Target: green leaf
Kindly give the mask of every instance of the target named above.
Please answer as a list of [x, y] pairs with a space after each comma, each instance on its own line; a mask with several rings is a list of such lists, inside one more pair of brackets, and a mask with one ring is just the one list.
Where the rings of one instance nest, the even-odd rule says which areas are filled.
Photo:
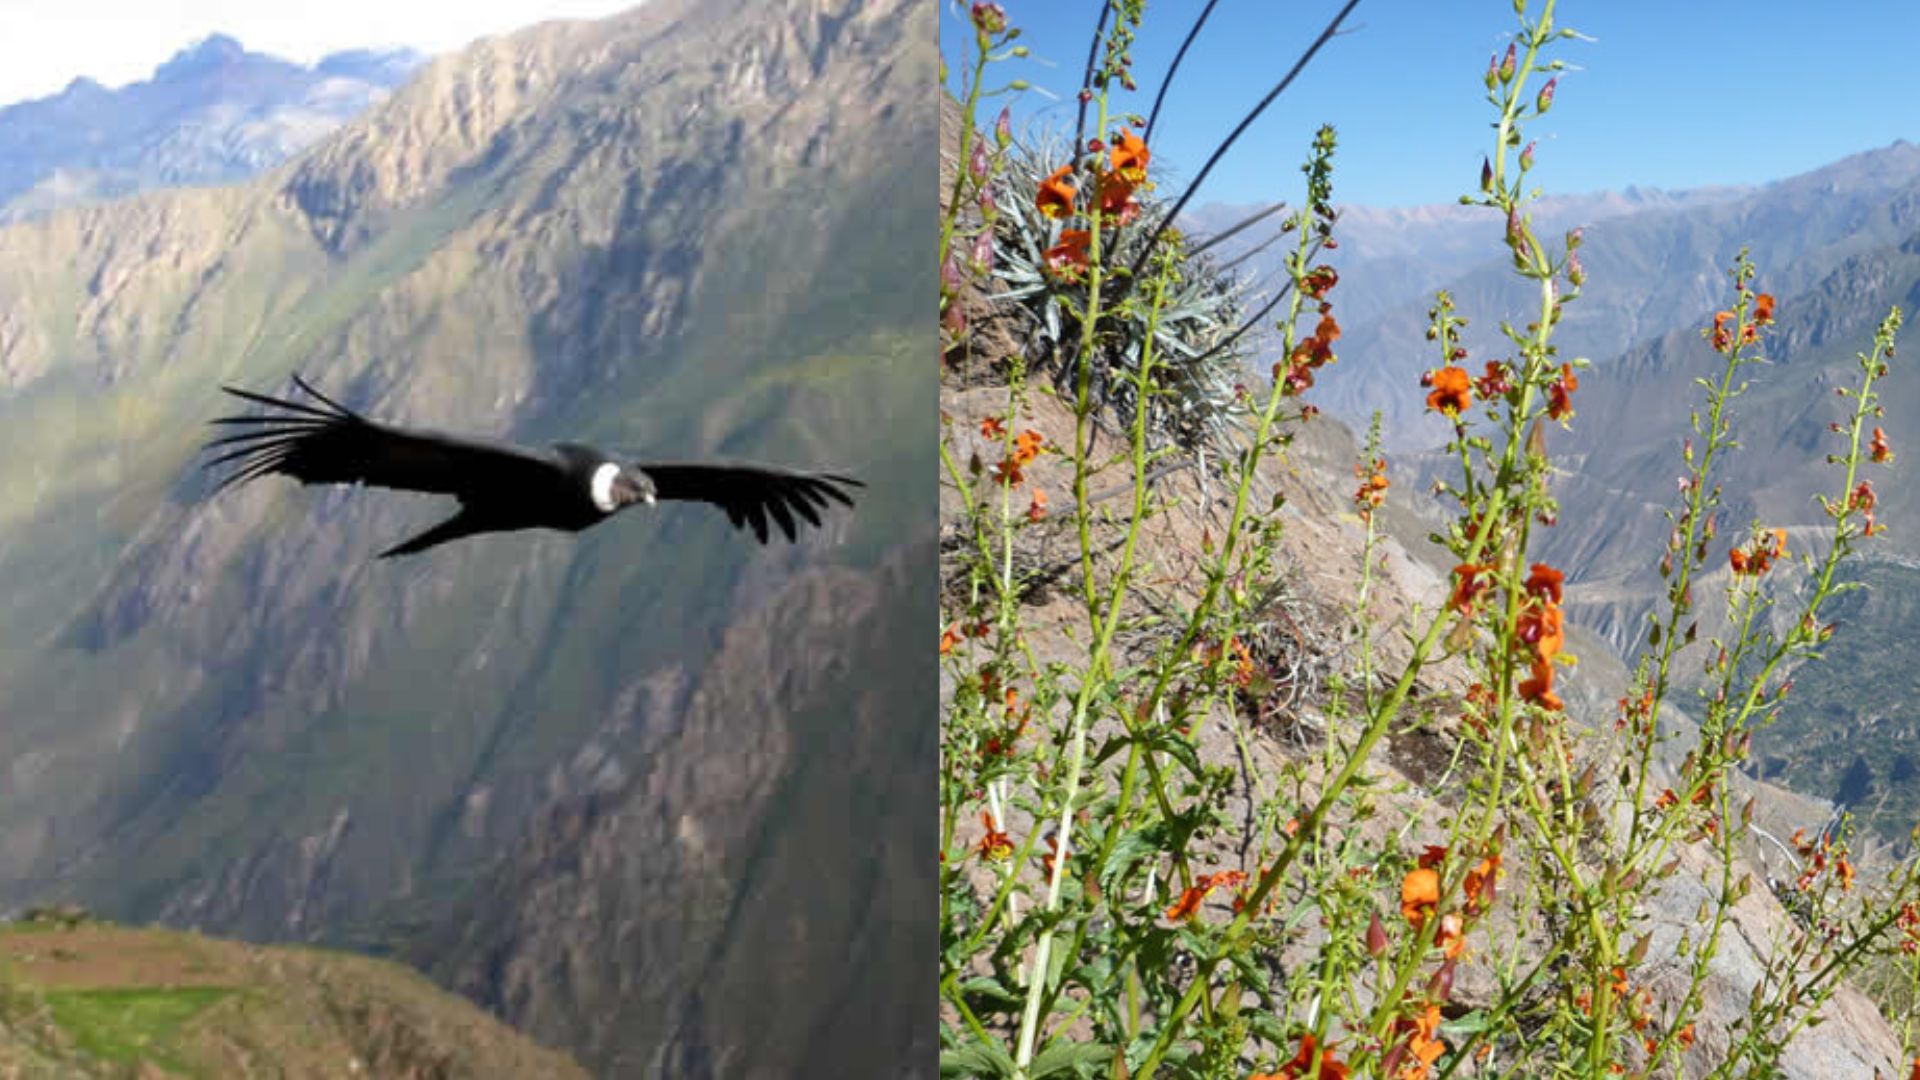
[[1091, 1075], [1093, 1070], [1109, 1064], [1115, 1052], [1113, 1047], [1097, 1043], [1076, 1043], [1057, 1041], [1037, 1055], [1032, 1063], [1030, 1073], [1035, 1080], [1070, 1070], [1079, 1075]]
[[943, 1077], [1012, 1077], [1017, 1070], [1012, 1058], [999, 1044], [975, 1042], [963, 1048], [943, 1052], [940, 1057], [940, 1072]]
[[1137, 862], [1154, 854], [1161, 848], [1166, 839], [1164, 825], [1156, 822], [1152, 825], [1128, 831], [1120, 837], [1101, 869], [1099, 880], [1103, 889], [1110, 888], [1113, 880]]
[[961, 993], [966, 997], [980, 999], [982, 1003], [1009, 1008], [1018, 1008], [1022, 1003], [1022, 999], [1004, 986], [996, 979], [983, 976], [969, 980], [960, 987]]

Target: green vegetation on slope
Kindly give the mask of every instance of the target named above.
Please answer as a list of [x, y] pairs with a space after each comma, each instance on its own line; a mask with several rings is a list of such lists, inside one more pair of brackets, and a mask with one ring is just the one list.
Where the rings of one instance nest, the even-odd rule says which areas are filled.
[[177, 932], [133, 929], [81, 918], [13, 923], [0, 927], [0, 1067], [16, 1067], [31, 1075], [94, 1076], [128, 1075], [203, 1078], [264, 1074], [290, 1077], [428, 1075], [452, 1077], [582, 1076], [572, 1063], [525, 1040], [471, 1005], [393, 964], [305, 949], [267, 949]]
[[1863, 565], [1855, 579], [1864, 587], [1837, 600], [1833, 613], [1842, 630], [1823, 651], [1823, 662], [1806, 665], [1795, 673], [1793, 688], [1779, 721], [1755, 737], [1755, 756], [1765, 777], [1842, 804], [1864, 825], [1895, 844], [1905, 840], [1920, 821], [1920, 671], [1905, 643], [1920, 639], [1920, 566], [1877, 561]]

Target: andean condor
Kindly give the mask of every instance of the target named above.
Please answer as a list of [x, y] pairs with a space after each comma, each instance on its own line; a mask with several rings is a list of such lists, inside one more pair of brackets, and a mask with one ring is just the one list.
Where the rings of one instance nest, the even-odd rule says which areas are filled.
[[722, 508], [735, 528], [750, 528], [761, 543], [769, 541], [769, 518], [790, 541], [796, 539], [800, 518], [817, 527], [830, 500], [852, 507], [848, 488], [864, 486], [857, 479], [832, 473], [811, 473], [746, 462], [624, 462], [583, 444], [559, 443], [546, 450], [374, 422], [332, 401], [295, 374], [293, 382], [319, 404], [303, 404], [223, 385], [228, 394], [283, 411], [271, 414], [221, 417], [212, 424], [246, 429], [208, 442], [206, 451], [226, 447], [206, 467], [237, 463], [215, 492], [262, 475], [280, 472], [304, 483], [357, 484], [456, 496], [462, 507], [453, 517], [380, 554], [381, 558], [417, 553], [458, 538], [482, 533], [537, 528], [576, 532], [605, 520], [630, 505], [665, 500], [700, 500]]

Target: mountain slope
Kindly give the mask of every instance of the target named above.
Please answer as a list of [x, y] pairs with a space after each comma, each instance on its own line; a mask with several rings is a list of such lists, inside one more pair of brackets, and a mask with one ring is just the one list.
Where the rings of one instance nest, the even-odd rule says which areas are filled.
[[[1719, 459], [1718, 477], [1728, 496], [1701, 596], [1717, 596], [1728, 576], [1723, 554], [1756, 521], [1789, 529], [1791, 551], [1819, 554], [1829, 523], [1812, 496], [1838, 497], [1843, 474], [1825, 458], [1843, 447], [1827, 424], [1843, 419], [1846, 406], [1833, 392], [1858, 380], [1856, 353], [1870, 347], [1875, 328], [1891, 306], [1920, 311], [1920, 231], [1898, 243], [1848, 258], [1812, 288], [1782, 300], [1762, 350], [1770, 362], [1746, 370], [1747, 388], [1728, 409], [1741, 447]], [[1837, 601], [1830, 615], [1842, 626], [1824, 661], [1796, 675], [1794, 695], [1780, 722], [1755, 738], [1764, 774], [1809, 793], [1848, 805], [1897, 842], [1908, 834], [1920, 809], [1920, 789], [1913, 784], [1914, 729], [1920, 718], [1903, 694], [1910, 666], [1899, 644], [1920, 630], [1920, 612], [1908, 600], [1920, 536], [1909, 524], [1916, 504], [1902, 455], [1890, 469], [1870, 464], [1862, 476], [1874, 482], [1883, 532], [1861, 546], [1866, 563], [1852, 572], [1867, 588]], [[1551, 535], [1548, 561], [1571, 568], [1582, 588], [1570, 593], [1569, 613], [1621, 648], [1640, 633], [1662, 586], [1648, 553], [1660, 550], [1669, 527], [1659, 511], [1672, 505], [1688, 408], [1701, 397], [1692, 380], [1714, 374], [1718, 361], [1697, 331], [1675, 331], [1625, 354], [1582, 383], [1579, 420], [1569, 440], [1571, 470], [1555, 484], [1565, 514], [1575, 520], [1605, 521], [1605, 527]], [[1886, 431], [1898, 451], [1914, 439], [1910, 418], [1920, 415], [1920, 377], [1907, 368], [1902, 354], [1879, 384]], [[1772, 275], [1762, 266], [1758, 285], [1770, 288]]]
[[[441, 940], [433, 921], [486, 890], [497, 858], [560, 844], [544, 826], [584, 798], [702, 827], [715, 853], [637, 894], [588, 880], [623, 905], [577, 941], [618, 975], [571, 1000], [598, 1015], [640, 1000], [696, 1008], [686, 969], [754, 996], [801, 992], [753, 976], [846, 950], [845, 895], [812, 880], [837, 858], [854, 881], [872, 879], [887, 846], [816, 826], [833, 807], [857, 807], [883, 836], [913, 829], [931, 799], [932, 738], [901, 722], [928, 700], [933, 658], [819, 680], [811, 662], [879, 655], [931, 608], [908, 583], [931, 575], [932, 396], [917, 345], [931, 253], [899, 239], [927, 233], [934, 112], [916, 105], [934, 67], [929, 8], [920, 4], [656, 0], [612, 20], [544, 25], [447, 59], [271, 179], [240, 188], [148, 196], [0, 231], [0, 371], [0, 449], [12, 470], [0, 502], [0, 745], [17, 767], [0, 796], [0, 898], [74, 896], [108, 912], [276, 939]], [[376, 417], [537, 441], [569, 437], [661, 456], [747, 456], [848, 469], [867, 482], [859, 507], [801, 545], [758, 548], [705, 508], [662, 508], [573, 537], [519, 534], [469, 541], [418, 559], [373, 563], [371, 554], [444, 509], [420, 498], [263, 482], [213, 498], [191, 459], [222, 382], [275, 389], [292, 369]], [[806, 1030], [848, 1023], [920, 968], [911, 875], [878, 892], [861, 991], [788, 1003]], [[809, 597], [804, 627], [834, 647], [781, 651], [777, 662], [727, 669], [753, 715], [691, 719], [743, 626], [765, 625], [790, 595]], [[738, 1009], [692, 1037], [718, 1060], [756, 1035]], [[678, 830], [652, 830], [621, 843], [635, 866], [669, 865]], [[794, 934], [746, 954], [737, 942], [776, 906]], [[473, 989], [546, 1035], [546, 1021], [478, 980]], [[512, 927], [518, 895], [488, 895], [484, 925]], [[851, 740], [838, 768], [822, 767], [810, 748], [825, 735]], [[721, 936], [699, 921], [719, 897], [739, 913]], [[601, 1063], [651, 1048], [587, 1044]], [[432, 954], [434, 970], [460, 973], [465, 956]], [[906, 1035], [867, 1039], [880, 1055]]]
[[148, 188], [233, 182], [274, 166], [360, 113], [408, 77], [422, 58], [408, 50], [356, 50], [330, 55], [310, 68], [246, 49], [231, 37], [216, 33], [170, 58], [151, 78], [113, 91], [87, 78], [77, 79], [58, 95], [0, 108], [0, 222], [18, 220], [64, 205], [101, 200]]
[[299, 1077], [350, 1075], [472, 1077], [582, 1077], [586, 1074], [563, 1056], [535, 1046], [460, 999], [389, 963], [304, 949], [268, 949], [171, 931], [142, 930], [50, 913], [0, 928], [0, 1066], [13, 1075], [78, 1077], [267, 1075]]

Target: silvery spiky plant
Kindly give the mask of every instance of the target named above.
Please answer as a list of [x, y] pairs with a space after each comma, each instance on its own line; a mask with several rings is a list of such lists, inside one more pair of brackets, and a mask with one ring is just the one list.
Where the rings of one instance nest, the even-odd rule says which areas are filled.
[[[1226, 448], [1241, 411], [1250, 342], [1238, 333], [1248, 307], [1244, 280], [1201, 253], [1181, 258], [1177, 279], [1172, 282], [1153, 328], [1162, 389], [1146, 404], [1149, 435], [1155, 444], [1215, 457]], [[1041, 213], [1033, 197], [1044, 178], [1071, 155], [1060, 139], [1030, 145], [1016, 140], [1010, 147], [994, 193], [998, 213], [990, 262], [995, 302], [1017, 304], [1027, 312], [1026, 359], [1033, 370], [1045, 372], [1064, 393], [1075, 388], [1082, 328], [1075, 313], [1086, 310], [1086, 283], [1048, 272], [1043, 254], [1061, 239], [1062, 223]], [[1133, 380], [1151, 327], [1147, 305], [1114, 303], [1135, 284], [1121, 274], [1108, 280], [1090, 385], [1098, 416], [1115, 428], [1130, 425], [1140, 404]], [[1113, 267], [1135, 266], [1167, 207], [1142, 187], [1139, 214], [1130, 223], [1105, 231], [1103, 260]], [[1167, 228], [1155, 243], [1190, 252], [1192, 243], [1178, 228]]]

